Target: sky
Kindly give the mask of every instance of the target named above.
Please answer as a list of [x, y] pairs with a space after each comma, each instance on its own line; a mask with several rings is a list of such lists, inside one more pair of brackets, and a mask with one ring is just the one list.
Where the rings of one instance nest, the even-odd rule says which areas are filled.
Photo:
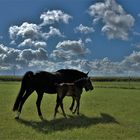
[[0, 0], [0, 75], [23, 75], [26, 71], [31, 70], [35, 72], [38, 71], [43, 70], [51, 72], [64, 68], [69, 68], [76, 69], [89, 73], [94, 76], [140, 76], [140, 7], [139, 9], [140, 1], [138, 0]]

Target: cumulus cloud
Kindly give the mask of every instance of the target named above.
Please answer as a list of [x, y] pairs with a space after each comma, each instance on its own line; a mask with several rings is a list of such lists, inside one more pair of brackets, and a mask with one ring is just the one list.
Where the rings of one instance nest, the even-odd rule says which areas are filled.
[[68, 14], [65, 13], [60, 10], [51, 10], [53, 11], [48, 10], [48, 11], [43, 13], [42, 15], [41, 13], [40, 19], [43, 20], [43, 24], [42, 22], [41, 26], [48, 25], [60, 22], [67, 23], [65, 24], [69, 23], [69, 21], [72, 17]]
[[91, 38], [86, 38], [85, 41], [85, 43], [89, 43], [92, 42]]
[[83, 40], [74, 41], [76, 40], [73, 41], [69, 40], [65, 40], [67, 41], [59, 42], [56, 47], [58, 49], [62, 49], [66, 51], [69, 50], [73, 53], [81, 55], [84, 54], [88, 53], [89, 51], [85, 46], [83, 42], [81, 41]]
[[2, 44], [0, 44], [0, 54], [6, 53], [8, 51], [8, 47], [7, 47]]
[[18, 47], [38, 47], [36, 48], [42, 47], [46, 47], [47, 45], [46, 41], [50, 38], [55, 36], [60, 37], [65, 37], [60, 31], [60, 30], [51, 26], [49, 27], [49, 31], [47, 33], [42, 31], [41, 27], [38, 25], [31, 23], [24, 22], [21, 26], [11, 26], [9, 29], [9, 33], [11, 40], [12, 38], [11, 44], [14, 44], [15, 46], [16, 42], [20, 43], [18, 45]]
[[48, 38], [56, 36], [61, 37], [65, 37], [60, 31], [60, 30], [51, 26], [49, 28], [49, 32], [47, 33], [42, 33], [42, 37], [47, 40]]
[[0, 45], [0, 60], [1, 64], [8, 64], [6, 63], [12, 64], [16, 62], [16, 58], [17, 58], [20, 51], [20, 50], [15, 49], [7, 47], [1, 44]]
[[67, 41], [60, 42], [57, 44], [56, 49], [55, 51], [54, 49], [51, 55], [52, 58], [56, 60], [66, 60], [75, 59], [79, 57], [81, 57], [88, 53], [89, 53], [89, 49], [85, 47], [84, 42], [83, 44], [82, 40], [77, 40], [79, 41], [73, 40], [74, 41], [69, 40], [65, 40]]
[[38, 50], [27, 49], [21, 50], [7, 47], [1, 44], [0, 47], [0, 62], [1, 66], [0, 64], [1, 67], [6, 65], [8, 67], [13, 65], [17, 65], [21, 67], [25, 67], [24, 66], [28, 67], [28, 66], [31, 60], [32, 61], [42, 61], [42, 60], [44, 61], [48, 59], [48, 54], [46, 50], [42, 48], [36, 49]]
[[26, 39], [17, 46], [19, 47], [30, 47], [41, 48], [45, 48], [47, 45], [47, 43], [43, 41], [34, 41], [30, 39]]
[[79, 26], [74, 29], [74, 30], [76, 33], [79, 32], [84, 34], [88, 34], [94, 32], [94, 31], [93, 27], [83, 26], [81, 23]]
[[128, 38], [128, 34], [132, 27], [133, 27], [135, 19], [134, 18], [132, 15], [126, 13], [122, 6], [118, 4], [115, 0], [105, 0], [105, 2], [99, 2], [94, 4], [89, 7], [89, 14], [94, 18], [93, 21], [93, 22], [97, 22], [97, 21], [101, 20], [104, 25], [103, 26], [101, 30], [102, 30], [102, 32], [106, 33], [108, 38], [110, 39], [119, 38], [117, 39], [127, 40]]
[[11, 39], [14, 40], [18, 39], [20, 37], [27, 39], [26, 38], [38, 39], [40, 36], [40, 27], [38, 25], [31, 23], [25, 22], [20, 26], [11, 26], [9, 29], [9, 34]]
[[57, 60], [62, 61], [70, 60], [72, 57], [72, 53], [69, 51], [65, 51], [61, 49], [62, 50], [53, 50], [52, 55], [51, 53], [51, 58], [54, 58], [52, 59], [59, 61]]
[[44, 60], [46, 60], [48, 58], [47, 55], [48, 57], [47, 52], [45, 49], [41, 48], [37, 49], [39, 50], [26, 49], [22, 50], [19, 54], [19, 60], [31, 61], [32, 60], [41, 60], [39, 61]]
[[76, 58], [76, 56], [72, 54], [72, 56], [69, 52], [62, 49], [61, 52], [58, 48], [58, 50], [54, 50], [54, 57], [58, 60], [59, 58], [59, 60], [63, 59], [63, 61], [53, 61], [50, 59], [46, 50], [42, 48], [36, 49], [38, 50], [27, 49], [21, 50], [7, 47], [1, 44], [0, 45], [0, 73], [3, 71], [8, 71], [13, 70], [13, 67], [17, 69], [24, 69], [28, 70], [28, 69], [36, 71], [37, 70], [41, 70], [54, 71], [63, 68], [73, 68], [81, 70], [85, 72], [90, 71], [91, 76], [92, 75], [100, 75], [104, 76], [108, 75], [111, 76], [117, 75], [122, 76], [130, 76], [128, 75], [138, 76], [140, 71], [140, 51], [135, 51], [121, 61], [119, 62], [115, 62], [108, 59], [107, 57], [103, 59], [99, 59], [89, 60], [84, 59]]
[[140, 72], [140, 51], [136, 52], [138, 51], [133, 51], [133, 53], [126, 57], [121, 63], [121, 65], [124, 69], [125, 70], [131, 73], [132, 72], [134, 71], [138, 73]]

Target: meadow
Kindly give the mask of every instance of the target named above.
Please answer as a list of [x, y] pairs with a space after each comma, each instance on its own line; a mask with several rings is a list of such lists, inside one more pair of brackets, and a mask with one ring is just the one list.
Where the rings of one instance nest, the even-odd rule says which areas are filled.
[[18, 121], [14, 119], [15, 115], [12, 111], [12, 107], [18, 92], [20, 86], [20, 82], [10, 82], [0, 81], [0, 139], [7, 140], [70, 140], [107, 140], [140, 140], [140, 82], [103, 82], [94, 82], [95, 90], [87, 92], [83, 92], [81, 100], [80, 112], [79, 116], [73, 114], [69, 111], [69, 107], [71, 103], [71, 98], [67, 96], [64, 100], [64, 104], [65, 110], [67, 114], [67, 118], [64, 118], [61, 112], [57, 114], [56, 119], [53, 119], [54, 108], [56, 101], [56, 95], [44, 94], [41, 107], [43, 115], [46, 120], [42, 121], [38, 117], [36, 109], [36, 100], [37, 96], [35, 92], [30, 96], [26, 102], [22, 111], [21, 117]]

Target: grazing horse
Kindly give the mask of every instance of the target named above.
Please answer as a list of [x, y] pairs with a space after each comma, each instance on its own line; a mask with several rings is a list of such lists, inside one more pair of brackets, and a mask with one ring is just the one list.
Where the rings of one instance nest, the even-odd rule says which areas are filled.
[[71, 83], [81, 78], [88, 77], [88, 72], [87, 74], [77, 70], [73, 69], [62, 69], [55, 72], [50, 72], [42, 71], [35, 73], [34, 73], [31, 71], [26, 72], [22, 79], [21, 86], [20, 90], [18, 94], [13, 107], [13, 111], [17, 111], [17, 115], [16, 115], [15, 119], [19, 119], [23, 105], [28, 97], [34, 92], [32, 91], [36, 91], [38, 95], [36, 103], [37, 107], [38, 114], [41, 119], [43, 119], [43, 118], [40, 107], [42, 98], [44, 93], [55, 94], [56, 92], [56, 83]]
[[[64, 117], [66, 117], [66, 116], [63, 106], [63, 98], [66, 96], [72, 96], [75, 101], [76, 99], [77, 104], [75, 109], [73, 113], [75, 113], [77, 109], [77, 113], [79, 116], [79, 113], [80, 99], [82, 92], [82, 91], [84, 87], [86, 91], [91, 90], [93, 90], [93, 88], [90, 78], [82, 78], [78, 80], [77, 80], [73, 83], [64, 83], [56, 84], [57, 88], [56, 87], [57, 93], [57, 99], [55, 108], [54, 117], [55, 119], [56, 114], [58, 111], [58, 107], [60, 106], [62, 110]], [[72, 105], [71, 110], [73, 110], [74, 103], [73, 106]]]

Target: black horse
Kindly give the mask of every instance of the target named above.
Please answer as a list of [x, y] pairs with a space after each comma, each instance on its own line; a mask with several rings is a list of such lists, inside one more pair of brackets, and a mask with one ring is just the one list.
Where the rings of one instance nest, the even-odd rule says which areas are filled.
[[79, 79], [88, 77], [88, 73], [84, 73], [80, 71], [73, 69], [62, 69], [52, 73], [44, 71], [39, 71], [41, 72], [34, 73], [31, 71], [26, 72], [22, 79], [21, 86], [20, 90], [18, 94], [15, 102], [13, 107], [13, 111], [17, 111], [17, 115], [15, 118], [15, 119], [19, 119], [23, 105], [28, 97], [34, 92], [32, 91], [36, 91], [38, 95], [37, 101], [36, 102], [38, 114], [41, 119], [43, 119], [43, 118], [40, 107], [42, 98], [44, 93], [55, 94], [56, 92], [56, 83], [71, 83]]

